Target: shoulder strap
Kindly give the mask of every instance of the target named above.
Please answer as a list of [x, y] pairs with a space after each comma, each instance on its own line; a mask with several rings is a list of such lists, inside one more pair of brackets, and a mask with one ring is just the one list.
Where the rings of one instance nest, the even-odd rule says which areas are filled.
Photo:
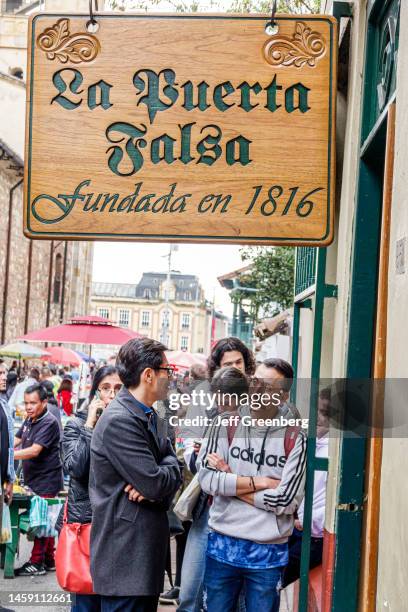
[[66, 524], [67, 522], [67, 516], [68, 502], [68, 498], [65, 502], [64, 506], [63, 517], [63, 524]]
[[288, 458], [289, 454], [293, 449], [296, 443], [297, 437], [301, 428], [298, 426], [288, 426], [285, 431], [284, 441], [284, 445], [285, 457]]

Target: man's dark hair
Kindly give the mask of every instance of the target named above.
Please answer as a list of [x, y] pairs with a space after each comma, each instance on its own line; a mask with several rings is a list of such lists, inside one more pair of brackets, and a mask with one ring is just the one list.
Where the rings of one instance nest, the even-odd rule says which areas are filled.
[[289, 392], [292, 386], [294, 377], [294, 372], [293, 368], [290, 363], [282, 359], [276, 358], [269, 358], [262, 362], [265, 367], [274, 369], [285, 378], [285, 383], [284, 387], [283, 387], [285, 391]]
[[48, 400], [47, 399], [48, 395], [47, 390], [41, 383], [36, 383], [26, 388], [24, 392], [26, 394], [38, 393], [38, 394], [40, 401]]
[[89, 396], [89, 404], [93, 400], [100, 385], [103, 379], [108, 376], [115, 374], [118, 374], [118, 369], [114, 366], [103, 366], [97, 370], [94, 376]]
[[192, 380], [198, 381], [205, 380], [206, 378], [207, 369], [205, 365], [203, 364], [193, 364], [190, 369], [190, 376]]
[[41, 375], [43, 378], [47, 378], [51, 376], [52, 373], [50, 368], [46, 366], [41, 369]]
[[248, 394], [249, 388], [249, 381], [246, 375], [235, 367], [225, 367], [218, 370], [214, 375], [210, 384], [211, 392], [215, 394], [217, 393], [224, 394], [235, 394], [239, 397], [244, 394]]
[[40, 371], [38, 368], [34, 367], [32, 368], [31, 368], [29, 373], [29, 377], [34, 379], [38, 381], [40, 380]]
[[45, 380], [41, 382], [41, 386], [46, 389], [47, 393], [47, 399], [49, 404], [53, 404], [58, 406], [54, 393], [54, 386], [51, 380]]
[[142, 372], [147, 368], [158, 370], [162, 363], [164, 351], [168, 349], [161, 343], [152, 339], [146, 338], [134, 339], [130, 340], [124, 345], [120, 349], [117, 357], [116, 364], [120, 378], [126, 388], [135, 387], [139, 385]]
[[214, 375], [214, 372], [220, 367], [220, 363], [224, 354], [230, 351], [236, 351], [241, 353], [243, 357], [245, 365], [245, 372], [248, 376], [254, 374], [256, 365], [254, 355], [243, 342], [239, 338], [233, 337], [228, 337], [219, 340], [215, 346], [214, 346], [208, 359], [208, 367], [209, 379], [211, 380]]
[[330, 402], [331, 400], [331, 389], [328, 387], [321, 389], [319, 393], [319, 398], [322, 400]]

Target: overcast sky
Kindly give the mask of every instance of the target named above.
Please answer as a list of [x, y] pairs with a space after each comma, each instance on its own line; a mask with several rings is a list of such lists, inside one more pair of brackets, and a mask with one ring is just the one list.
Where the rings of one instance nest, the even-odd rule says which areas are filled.
[[[148, 271], [167, 272], [167, 256], [169, 249], [169, 245], [165, 243], [141, 243], [95, 243], [93, 274], [93, 281], [107, 282], [137, 283], [143, 273]], [[201, 245], [180, 244], [177, 251], [172, 254], [172, 269], [187, 274], [194, 274], [198, 276], [206, 294], [206, 298], [212, 302], [214, 291], [216, 307], [229, 316], [233, 314], [228, 292], [222, 288], [218, 282], [217, 277], [246, 265], [241, 260], [239, 252], [240, 247], [231, 245]]]

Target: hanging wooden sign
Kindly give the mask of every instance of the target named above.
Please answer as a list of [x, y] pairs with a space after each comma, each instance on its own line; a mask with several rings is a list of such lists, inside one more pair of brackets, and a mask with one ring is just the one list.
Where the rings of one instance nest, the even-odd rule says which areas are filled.
[[277, 16], [278, 32], [269, 36], [265, 32], [268, 16], [202, 15], [97, 15], [98, 32], [88, 32], [86, 15], [37, 15], [30, 20], [25, 172], [25, 234], [32, 238], [66, 238], [70, 239], [195, 241], [232, 243], [328, 245], [333, 237], [335, 148], [336, 20], [327, 16]]

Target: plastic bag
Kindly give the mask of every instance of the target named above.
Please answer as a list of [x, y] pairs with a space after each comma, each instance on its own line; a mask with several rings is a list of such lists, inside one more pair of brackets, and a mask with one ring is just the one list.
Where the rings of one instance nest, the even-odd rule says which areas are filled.
[[1, 530], [0, 540], [0, 544], [8, 544], [12, 542], [12, 535], [11, 522], [10, 511], [8, 505], [4, 504], [3, 507], [3, 512]]
[[192, 520], [193, 511], [200, 495], [201, 489], [200, 484], [198, 480], [198, 475], [196, 474], [190, 483], [180, 496], [177, 502], [174, 507], [174, 512], [177, 517], [182, 521]]
[[60, 511], [64, 504], [62, 502], [60, 503], [48, 504], [47, 524], [42, 537], [55, 537], [59, 535], [55, 527]]
[[46, 499], [36, 496], [31, 500], [30, 515], [30, 536], [39, 538], [44, 537], [56, 537], [58, 534], [55, 528], [56, 522], [62, 506], [63, 506], [63, 502], [49, 504]]
[[30, 515], [29, 519], [30, 525], [30, 529], [45, 528], [47, 524], [48, 510], [48, 505], [46, 500], [37, 495], [32, 498], [30, 506]]

